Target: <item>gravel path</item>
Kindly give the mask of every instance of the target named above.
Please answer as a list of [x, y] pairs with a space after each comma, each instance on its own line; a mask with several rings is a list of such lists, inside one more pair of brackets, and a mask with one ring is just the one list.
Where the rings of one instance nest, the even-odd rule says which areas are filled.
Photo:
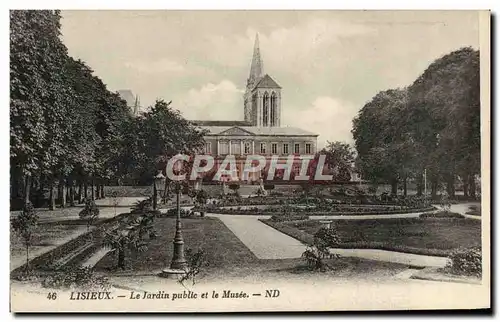
[[301, 242], [278, 231], [259, 221], [257, 216], [240, 216], [216, 214], [209, 215], [220, 219], [259, 259], [276, 259], [299, 258], [306, 248]]

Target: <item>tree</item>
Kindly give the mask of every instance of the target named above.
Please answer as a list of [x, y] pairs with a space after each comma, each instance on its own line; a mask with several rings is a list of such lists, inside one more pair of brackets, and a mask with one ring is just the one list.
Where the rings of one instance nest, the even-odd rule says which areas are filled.
[[408, 95], [406, 89], [394, 89], [380, 92], [362, 108], [353, 122], [353, 135], [358, 156], [356, 160], [357, 168], [361, 170], [362, 176], [375, 182], [387, 182], [391, 184], [393, 194], [397, 194], [397, 185], [400, 180], [406, 181], [411, 171], [411, 160], [414, 152], [412, 141], [408, 135], [406, 126], [406, 115], [408, 108]]
[[29, 249], [33, 242], [38, 221], [38, 217], [33, 206], [31, 202], [27, 202], [24, 207], [23, 211], [16, 217], [12, 221], [12, 229], [22, 237], [26, 252], [26, 272], [30, 271], [29, 270]]
[[141, 252], [148, 250], [148, 240], [144, 238], [147, 234], [150, 239], [156, 238], [156, 234], [154, 231], [152, 223], [154, 217], [150, 215], [145, 215], [131, 222], [129, 227], [123, 227], [115, 231], [105, 231], [103, 240], [102, 242], [105, 247], [109, 247], [117, 253], [117, 268], [124, 270], [126, 267], [126, 254], [127, 250], [131, 250]]
[[480, 174], [480, 113], [479, 52], [470, 48], [462, 48], [435, 60], [409, 88], [410, 103], [411, 107], [409, 117], [413, 122], [409, 124], [412, 130], [411, 132], [419, 146], [420, 157], [415, 160], [431, 170], [432, 189], [433, 195], [437, 192], [440, 180], [447, 183], [447, 192], [450, 196], [454, 196], [454, 185], [458, 175], [465, 181], [464, 192], [470, 195], [470, 189], [474, 189], [475, 184], [471, 184], [475, 175]]
[[333, 173], [333, 181], [347, 182], [351, 180], [351, 172], [352, 172], [355, 159], [355, 151], [352, 146], [347, 143], [342, 142], [338, 141], [332, 142], [327, 141], [327, 146], [319, 153], [326, 155], [326, 164]]
[[171, 102], [166, 102], [162, 100], [158, 100], [150, 109], [144, 112], [138, 117], [134, 119], [127, 124], [128, 129], [125, 135], [125, 142], [127, 142], [127, 146], [122, 152], [122, 167], [126, 169], [123, 173], [128, 173], [132, 175], [136, 181], [146, 184], [150, 184], [152, 179], [159, 169], [164, 169], [169, 159], [179, 153], [189, 154], [201, 151], [204, 145], [203, 137], [205, 132], [200, 130], [183, 118], [179, 111], [175, 110], [171, 107]]
[[87, 221], [87, 231], [91, 230], [90, 229], [90, 226], [98, 219], [99, 215], [99, 209], [96, 205], [94, 201], [95, 200], [88, 199], [85, 201], [85, 205], [84, 208], [80, 211], [79, 216], [82, 220], [83, 219]]

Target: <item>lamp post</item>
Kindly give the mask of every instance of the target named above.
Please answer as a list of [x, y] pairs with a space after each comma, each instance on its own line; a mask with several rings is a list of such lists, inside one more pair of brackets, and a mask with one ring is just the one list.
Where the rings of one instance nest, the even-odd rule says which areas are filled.
[[[177, 277], [186, 273], [187, 263], [184, 252], [184, 243], [182, 233], [182, 227], [180, 215], [180, 200], [183, 186], [181, 181], [175, 181], [176, 199], [176, 224], [175, 235], [173, 241], [173, 254], [170, 266], [169, 268], [164, 269], [160, 275], [163, 277]], [[177, 167], [177, 171], [181, 173], [182, 165]]]

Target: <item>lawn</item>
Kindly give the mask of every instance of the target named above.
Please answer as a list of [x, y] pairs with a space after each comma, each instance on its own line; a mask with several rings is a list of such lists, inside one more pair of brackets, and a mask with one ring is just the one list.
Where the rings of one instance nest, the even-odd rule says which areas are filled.
[[[39, 224], [35, 229], [33, 245], [30, 248], [30, 252], [35, 252], [40, 249], [50, 246], [54, 246], [57, 240], [64, 238], [78, 231], [85, 232], [86, 230], [86, 225], [64, 224], [48, 223], [46, 224]], [[13, 257], [22, 255], [23, 257], [26, 251], [21, 237], [13, 231], [11, 231], [10, 238], [10, 253]]]
[[[220, 267], [239, 266], [243, 267], [258, 260], [238, 238], [229, 230], [225, 226], [222, 222], [215, 218], [206, 217], [202, 218], [190, 219], [186, 218], [182, 220], [182, 228], [185, 248], [190, 248], [195, 251], [200, 248], [205, 250], [206, 254], [206, 259], [210, 266], [220, 268]], [[148, 248], [145, 252], [139, 253], [131, 251], [127, 257], [127, 266], [134, 271], [158, 271], [170, 265], [173, 251], [173, 240], [175, 232], [175, 218], [156, 218], [154, 224], [155, 228], [158, 233], [158, 237], [150, 241]], [[116, 264], [116, 255], [111, 253], [106, 256], [97, 264], [96, 269], [107, 270]]]
[[[203, 269], [199, 277], [205, 280], [225, 278], [251, 278], [256, 279], [266, 276], [279, 278], [297, 276], [307, 276], [318, 273], [308, 271], [305, 267], [305, 262], [301, 259], [263, 260], [257, 258], [219, 219], [207, 217], [196, 219], [182, 219], [185, 247], [190, 247], [195, 250], [201, 248], [205, 249], [208, 266]], [[160, 237], [151, 241], [147, 250], [142, 253], [131, 252], [127, 257], [128, 270], [124, 271], [115, 270], [117, 260], [116, 254], [110, 253], [97, 263], [95, 268], [99, 271], [114, 274], [149, 275], [158, 273], [170, 265], [173, 249], [172, 242], [175, 230], [175, 218], [156, 218], [155, 225]], [[378, 278], [391, 276], [405, 269], [404, 265], [385, 263], [353, 258], [340, 258], [333, 265], [336, 270], [325, 274], [343, 278], [355, 277], [359, 278], [372, 277]]]
[[471, 205], [473, 206], [469, 206], [469, 212], [468, 210], [467, 214], [477, 216], [481, 216], [481, 206], [479, 205]]
[[[401, 218], [403, 219], [343, 220], [332, 221], [332, 227], [336, 228], [341, 240], [340, 248], [367, 248], [382, 249], [429, 255], [447, 256], [455, 249], [462, 247], [481, 247], [481, 222], [472, 219], [446, 218]], [[267, 220], [262, 221], [285, 233], [306, 243], [312, 243], [314, 233], [323, 225], [319, 221], [311, 220], [278, 223]]]

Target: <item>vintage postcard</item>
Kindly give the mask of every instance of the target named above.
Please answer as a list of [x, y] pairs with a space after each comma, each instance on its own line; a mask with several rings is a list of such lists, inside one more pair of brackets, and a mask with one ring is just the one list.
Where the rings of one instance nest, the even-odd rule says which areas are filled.
[[10, 304], [12, 312], [280, 312], [452, 309], [490, 309], [490, 11], [307, 11], [41, 10], [11, 10], [10, 15]]

